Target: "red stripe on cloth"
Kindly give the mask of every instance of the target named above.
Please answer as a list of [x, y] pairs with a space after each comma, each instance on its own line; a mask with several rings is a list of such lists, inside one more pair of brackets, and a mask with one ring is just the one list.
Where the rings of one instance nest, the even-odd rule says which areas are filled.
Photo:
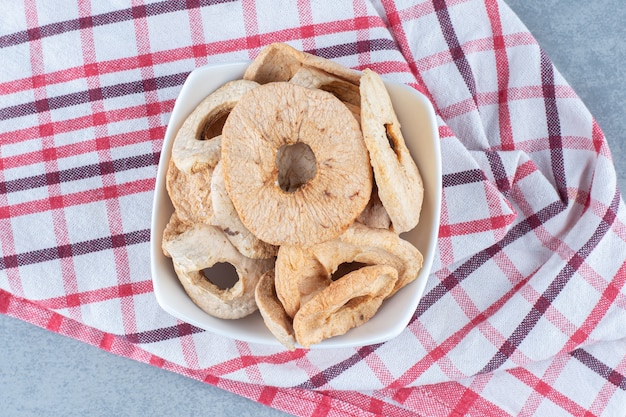
[[271, 406], [278, 391], [279, 390], [275, 387], [268, 386], [264, 386], [257, 400], [260, 403], [269, 406]]
[[12, 298], [10, 294], [10, 293], [4, 291], [0, 291], [0, 313], [5, 314], [8, 312], [10, 303]]
[[624, 262], [619, 269], [611, 281], [609, 281], [600, 298], [583, 323], [579, 327], [570, 337], [568, 341], [560, 351], [564, 353], [570, 351], [584, 343], [602, 319], [614, 305], [616, 299], [626, 284], [626, 262]]
[[[521, 280], [499, 299], [483, 311], [476, 310], [477, 314], [469, 320], [467, 324], [430, 350], [428, 354], [418, 361], [406, 371], [402, 375], [386, 387], [390, 389], [397, 389], [409, 385], [431, 366], [450, 352], [453, 348], [457, 346], [469, 332], [484, 325], [488, 325], [488, 318], [494, 314], [524, 286], [531, 279], [532, 275]], [[411, 328], [412, 331], [416, 332]]]
[[536, 172], [538, 169], [534, 162], [530, 160], [522, 164], [517, 167], [513, 181], [514, 184], [520, 181], [530, 175]]
[[[408, 415], [423, 415], [423, 410], [416, 408], [409, 409], [394, 403], [385, 401], [385, 399], [391, 399], [395, 392], [388, 390], [377, 390], [371, 393], [364, 393], [356, 391], [332, 390], [328, 391], [324, 391], [324, 395], [332, 397], [336, 402], [339, 401], [352, 405], [376, 416], [395, 417], [405, 417]], [[412, 387], [411, 390], [422, 393], [426, 392], [420, 387]], [[426, 398], [426, 393], [421, 395]]]
[[[178, 373], [205, 382], [254, 401], [258, 400], [259, 396], [257, 387], [242, 382], [223, 380], [206, 369], [192, 369], [178, 365], [153, 355], [149, 353], [122, 337], [109, 334], [57, 314], [63, 323], [58, 330], [59, 334], [74, 338], [107, 351], [117, 354], [122, 354], [127, 357], [145, 363], [153, 364], [169, 371]], [[335, 414], [345, 416], [355, 413], [368, 413], [367, 409], [352, 404], [348, 398], [334, 400], [324, 393], [302, 390], [283, 388], [277, 388], [275, 396], [270, 406], [280, 410], [298, 415], [311, 415], [321, 401], [328, 405], [328, 415]], [[39, 323], [33, 320], [36, 316], [51, 317], [50, 311], [23, 299], [19, 299], [0, 288], [0, 300], [9, 299], [3, 304], [11, 306], [5, 314], [35, 324]], [[395, 412], [392, 417], [403, 415]], [[301, 355], [307, 350], [300, 350]]]
[[300, 37], [304, 49], [315, 53], [316, 47], [314, 19], [312, 15], [311, 4], [308, 0], [297, 0], [297, 6], [300, 29]]
[[330, 397], [324, 396], [313, 411], [312, 416], [321, 416], [319, 417], [327, 416], [331, 416], [330, 412], [332, 409], [332, 400]]
[[[33, 76], [8, 82], [0, 83], [0, 94], [11, 94], [41, 86], [58, 84], [93, 75], [94, 67], [99, 75], [142, 68], [150, 63], [156, 65], [196, 58], [199, 54], [204, 53], [208, 56], [230, 53], [247, 49], [249, 41], [247, 37], [239, 37], [226, 40], [194, 45], [147, 53], [129, 57], [97, 62], [96, 66], [79, 66], [47, 73], [35, 73]], [[319, 36], [351, 31], [355, 29], [355, 19], [345, 19], [314, 24], [309, 30]], [[260, 39], [266, 41], [287, 42], [301, 37], [301, 28], [287, 28], [266, 33]], [[358, 20], [359, 25], [371, 28], [385, 28], [385, 23], [378, 17], [368, 16]]]
[[[423, 72], [451, 63], [453, 59], [449, 51], [443, 51], [419, 58], [415, 61], [418, 69]], [[466, 41], [461, 45], [466, 54], [469, 55], [479, 52], [492, 51], [494, 46], [493, 37], [472, 39]], [[503, 44], [509, 46], [536, 45], [536, 40], [528, 33], [513, 33], [511, 34], [502, 35]]]
[[444, 224], [440, 225], [439, 234], [439, 238], [448, 238], [454, 236], [460, 236], [501, 229], [508, 225], [513, 224], [517, 216], [514, 214], [509, 215], [495, 215], [492, 217], [453, 224]]
[[303, 349], [298, 349], [294, 351], [286, 351], [264, 356], [248, 356], [235, 358], [207, 368], [206, 371], [216, 376], [223, 376], [237, 371], [249, 366], [261, 363], [274, 364], [280, 364], [294, 361], [306, 355], [307, 350]]
[[40, 305], [51, 310], [59, 310], [68, 308], [68, 297], [75, 297], [80, 300], [79, 304], [82, 305], [101, 302], [117, 298], [131, 297], [137, 295], [153, 292], [152, 280], [133, 283], [81, 292], [60, 297], [39, 300], [35, 301]]
[[593, 250], [608, 231], [613, 222], [620, 201], [619, 194], [616, 194], [611, 206], [607, 210], [603, 217], [603, 220], [581, 249], [580, 249], [570, 257], [567, 263], [558, 273], [548, 287], [535, 301], [533, 307], [512, 333], [505, 343], [500, 347], [498, 352], [480, 372], [490, 372], [496, 369], [504, 363], [516, 351], [518, 347], [535, 326], [543, 315], [547, 308], [567, 284], [571, 278], [584, 262], [586, 258]]
[[[50, 123], [50, 128], [55, 134], [59, 134], [83, 130], [104, 124], [105, 120], [110, 123], [140, 119], [149, 115], [150, 106], [140, 105], [126, 108], [95, 113], [73, 119], [54, 121]], [[125, 144], [139, 143], [145, 141], [164, 138], [166, 126], [160, 126], [147, 131], [142, 130], [125, 134], [112, 135], [107, 139], [111, 141], [111, 147], [123, 146]], [[8, 132], [0, 132], [0, 142], [5, 143], [15, 143], [40, 138], [40, 133], [37, 126]], [[97, 149], [90, 145], [97, 138], [55, 147], [59, 157], [68, 157]], [[13, 156], [0, 158], [0, 162], [4, 164], [6, 168], [21, 166], [42, 162], [37, 156], [40, 152], [31, 152]], [[164, 113], [170, 113], [176, 100], [168, 100], [160, 103], [160, 110]]]
[[600, 154], [609, 159], [611, 159], [610, 153], [603, 133], [600, 127], [595, 119], [594, 119], [592, 123], [592, 140], [595, 149], [598, 154]]
[[[369, 68], [374, 71], [382, 75], [386, 74], [397, 73], [402, 74], [410, 71], [410, 69], [405, 61], [386, 61], [382, 60], [380, 61], [372, 62], [355, 67], [356, 70], [364, 70], [365, 68]], [[423, 87], [415, 83], [408, 83], [410, 86], [423, 93]]]
[[445, 382], [418, 387], [410, 387], [399, 390], [399, 395], [394, 395], [394, 399], [416, 411], [418, 415], [458, 417], [465, 416], [499, 417], [509, 415], [511, 411], [502, 408], [485, 398], [480, 392], [493, 376], [490, 375], [481, 375], [473, 379], [469, 387], [455, 381]]
[[[98, 201], [104, 201], [108, 199], [116, 199], [122, 196], [130, 195], [145, 192], [152, 192], [154, 189], [155, 179], [152, 178], [124, 183], [108, 187], [95, 188], [91, 190], [47, 198], [8, 206], [0, 207], [0, 219], [5, 219], [67, 207], [86, 204]], [[63, 246], [63, 243], [58, 244]]]
[[249, 382], [254, 384], [263, 385], [264, 381], [263, 376], [258, 366], [258, 362], [254, 358], [253, 352], [248, 344], [240, 341], [235, 341], [235, 345], [239, 354], [242, 358], [246, 358], [246, 360], [242, 361], [244, 365], [243, 368]]
[[409, 40], [403, 27], [403, 21], [400, 17], [394, 1], [392, 0], [383, 0], [382, 4], [386, 13], [389, 27], [403, 57], [406, 61], [412, 74], [420, 87], [419, 91], [426, 95], [437, 111], [436, 103], [423, 80], [423, 79], [414, 59], [414, 55], [411, 51], [411, 45]]
[[538, 393], [540, 397], [548, 399], [553, 403], [572, 415], [587, 416], [591, 416], [591, 414], [583, 407], [562, 393], [555, 389], [550, 385], [538, 378], [529, 371], [523, 368], [517, 368], [506, 371]]
[[468, 388], [461, 390], [462, 394], [454, 407], [454, 413], [460, 415], [467, 415], [473, 407], [473, 405], [482, 398], [475, 392]]
[[[402, 404], [420, 416], [435, 416], [458, 417], [465, 415], [469, 416], [498, 417], [509, 415], [509, 413], [495, 404], [480, 396], [480, 394], [456, 382], [445, 382], [437, 384], [428, 385], [421, 387], [411, 387], [398, 390], [393, 396], [394, 400]], [[458, 407], [467, 408], [466, 413], [459, 412]], [[461, 404], [458, 403], [463, 400]]]
[[[475, 111], [475, 103], [482, 107], [483, 106], [499, 105], [502, 93], [507, 96], [507, 103], [535, 98], [544, 99], [543, 87], [530, 85], [521, 87], [508, 87], [505, 92], [497, 91], [482, 91], [477, 93], [476, 98], [469, 98], [455, 103], [443, 108], [438, 109], [439, 114], [447, 121], [455, 118]], [[556, 98], [577, 98], [575, 92], [570, 86], [564, 85], [555, 86], [554, 94]], [[519, 149], [520, 143], [524, 143], [519, 141], [515, 143], [515, 149]], [[544, 144], [543, 139], [538, 143]]]
[[[259, 34], [256, 10], [257, 6], [255, 0], [244, 0], [242, 2], [243, 18], [246, 35], [246, 46], [250, 59], [253, 59], [258, 53], [261, 43]], [[297, 28], [298, 34], [295, 38], [299, 38], [299, 28]]]
[[[78, 289], [78, 283], [73, 258], [63, 257], [60, 262], [63, 287], [66, 293], [75, 293]], [[69, 233], [65, 214], [59, 210], [52, 210], [52, 217], [53, 228], [57, 246], [69, 245]], [[58, 167], [56, 159], [47, 157], [49, 151], [55, 148], [54, 138], [50, 136], [51, 132], [43, 131], [41, 139], [42, 145], [42, 156], [46, 172], [58, 172]], [[37, 108], [37, 118], [40, 125], [48, 125], [52, 122], [47, 100], [47, 92], [45, 87], [35, 87], [34, 92], [35, 102], [46, 104], [44, 106]], [[44, 73], [43, 47], [40, 38], [29, 42], [31, 68], [33, 73]], [[26, 16], [27, 24], [31, 27], [38, 27], [37, 7], [35, 2], [30, 1], [24, 4], [27, 11]], [[47, 200], [51, 207], [55, 206], [62, 193], [59, 184], [47, 184], [49, 198]], [[70, 317], [81, 322], [82, 312], [79, 306], [71, 306], [68, 310]]]
[[107, 333], [104, 333], [100, 342], [99, 347], [101, 349], [108, 351], [112, 351], [112, 347], [115, 340], [115, 336], [111, 334]]
[[63, 321], [62, 315], [54, 314], [48, 322], [47, 326], [46, 324], [46, 329], [53, 332], [57, 332], [58, 333], [60, 328]]
[[198, 352], [193, 335], [195, 332], [196, 328], [190, 324], [180, 321], [179, 321], [176, 327], [179, 329], [179, 336], [176, 341], [180, 344], [185, 364], [189, 367], [193, 369], [199, 368]]
[[498, 94], [498, 120], [500, 133], [500, 137], [502, 150], [511, 150], [515, 149], [515, 145], [511, 126], [510, 111], [508, 105], [509, 99], [507, 94], [508, 90], [509, 76], [510, 72], [505, 40], [502, 31], [502, 25], [498, 3], [496, 0], [487, 0], [485, 5], [490, 22], [493, 35], [493, 43], [497, 72]]
[[156, 367], [161, 368], [164, 366], [165, 362], [166, 361], [162, 358], [155, 355], [151, 355], [149, 362], [149, 364]]
[[358, 54], [357, 56], [359, 64], [359, 68], [367, 67], [372, 61], [370, 51], [366, 46], [368, 45], [368, 40], [371, 39], [370, 32], [370, 28], [367, 22], [367, 4], [362, 0], [352, 0], [352, 6], [355, 18], [354, 19], [354, 24], [356, 32]]
[[209, 59], [207, 53], [206, 42], [204, 34], [204, 27], [202, 13], [200, 9], [200, 0], [187, 0], [187, 12], [189, 19], [189, 25], [191, 33], [193, 56], [195, 60], [195, 65], [199, 67], [207, 64]]
[[[411, 20], [415, 20], [420, 18], [431, 14], [435, 12], [435, 7], [432, 1], [423, 1], [396, 12], [394, 17], [401, 22], [408, 22]], [[446, 0], [446, 4], [450, 7], [469, 2], [470, 0]]]

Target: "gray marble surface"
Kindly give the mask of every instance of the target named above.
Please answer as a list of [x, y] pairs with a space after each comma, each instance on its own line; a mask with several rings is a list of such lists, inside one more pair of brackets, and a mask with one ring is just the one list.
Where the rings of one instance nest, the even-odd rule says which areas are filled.
[[[38, 328], [29, 324], [0, 315], [0, 416], [109, 416], [113, 415], [136, 416], [250, 416], [265, 417], [286, 415], [280, 412], [189, 378], [114, 355], [82, 343]], [[621, 0], [508, 0], [509, 4], [535, 36], [564, 76], [586, 104], [605, 133], [615, 161], [620, 189], [626, 189], [626, 137], [623, 123], [626, 107], [626, 80], [624, 69], [626, 62], [626, 11]]]

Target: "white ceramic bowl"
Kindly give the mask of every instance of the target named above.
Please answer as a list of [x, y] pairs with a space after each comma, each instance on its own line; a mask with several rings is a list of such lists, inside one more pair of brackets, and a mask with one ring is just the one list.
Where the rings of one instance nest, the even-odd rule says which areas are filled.
[[[416, 280], [385, 301], [375, 316], [362, 326], [352, 329], [344, 335], [331, 338], [312, 346], [312, 348], [336, 348], [368, 345], [390, 340], [402, 332], [411, 318], [423, 293], [431, 267], [437, 241], [441, 199], [441, 161], [438, 131], [434, 110], [426, 97], [412, 88], [402, 84], [385, 82], [391, 97], [408, 147], [421, 172], [425, 189], [425, 196], [419, 224], [415, 229], [402, 235], [419, 249], [424, 257], [424, 264]], [[258, 312], [239, 320], [226, 320], [213, 317], [204, 312], [192, 302], [183, 289], [173, 269], [171, 259], [164, 256], [161, 250], [162, 233], [174, 209], [166, 190], [165, 179], [172, 146], [176, 133], [186, 118], [207, 95], [228, 81], [241, 78], [249, 62], [238, 62], [229, 64], [206, 66], [194, 70], [186, 80], [176, 101], [166, 132], [158, 169], [153, 205], [151, 228], [151, 270], [155, 295], [160, 306], [170, 314], [186, 322], [219, 335], [248, 342], [281, 346], [265, 326]]]

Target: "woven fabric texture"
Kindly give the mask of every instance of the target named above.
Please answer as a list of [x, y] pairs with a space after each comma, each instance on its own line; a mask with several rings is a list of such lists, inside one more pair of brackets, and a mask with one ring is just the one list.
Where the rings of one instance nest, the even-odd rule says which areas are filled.
[[[27, 0], [3, 3], [0, 28], [0, 312], [112, 352], [192, 377], [297, 416], [448, 416], [467, 415], [616, 416], [626, 408], [626, 209], [618, 190], [610, 151], [598, 124], [525, 27], [502, 0], [354, 1], [187, 0], [147, 2], [52, 2]], [[150, 213], [158, 162], [165, 131], [176, 97], [189, 72], [203, 65], [253, 59], [266, 43], [283, 42], [358, 70], [370, 67], [387, 79], [410, 85], [430, 98], [437, 112], [443, 162], [442, 216], [435, 262], [422, 300], [405, 332], [387, 343], [350, 349], [286, 351], [277, 347], [252, 344], [217, 336], [175, 319], [160, 308], [153, 294], [149, 259]]]

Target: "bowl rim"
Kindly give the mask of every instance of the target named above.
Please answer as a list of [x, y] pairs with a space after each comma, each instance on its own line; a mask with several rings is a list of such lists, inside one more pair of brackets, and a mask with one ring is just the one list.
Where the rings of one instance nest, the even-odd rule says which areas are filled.
[[[224, 320], [228, 325], [212, 326], [182, 311], [180, 306], [172, 306], [172, 300], [168, 296], [161, 266], [164, 260], [172, 261], [161, 252], [163, 206], [164, 195], [168, 198], [165, 186], [166, 171], [171, 155], [171, 149], [177, 132], [189, 113], [181, 114], [181, 107], [185, 106], [194, 108], [199, 102], [194, 104], [184, 103], [187, 91], [196, 83], [213, 72], [228, 73], [242, 75], [245, 69], [253, 61], [236, 61], [226, 63], [210, 64], [199, 67], [190, 72], [178, 94], [168, 122], [161, 149], [153, 197], [150, 227], [150, 254], [151, 276], [154, 292], [157, 302], [162, 309], [172, 316], [214, 334], [250, 343], [283, 347], [268, 329], [263, 338], [256, 334], [229, 330], [230, 324], [246, 319], [231, 320], [217, 319], [204, 312], [194, 305], [209, 321]], [[355, 328], [344, 335], [326, 339], [319, 343], [311, 346], [310, 349], [322, 349], [364, 346], [385, 342], [398, 336], [407, 326], [424, 293], [436, 251], [441, 209], [442, 176], [440, 140], [436, 115], [431, 102], [424, 94], [405, 84], [382, 78], [390, 93], [407, 94], [417, 99], [423, 107], [430, 129], [429, 135], [434, 154], [431, 190], [425, 191], [425, 198], [434, 198], [428, 238], [428, 247], [426, 251], [420, 250], [424, 258], [422, 268], [418, 274], [418, 278], [408, 285], [412, 287], [413, 297], [407, 297], [412, 311], [401, 320], [384, 324], [385, 331], [362, 338], [348, 336]], [[170, 284], [182, 287], [175, 274], [176, 282]], [[220, 86], [218, 85], [203, 96], [205, 97]], [[407, 288], [405, 287], [397, 293], [395, 297]], [[369, 322], [359, 327], [366, 327]], [[377, 313], [370, 321], [376, 319]], [[234, 74], [232, 79], [238, 78]]]

